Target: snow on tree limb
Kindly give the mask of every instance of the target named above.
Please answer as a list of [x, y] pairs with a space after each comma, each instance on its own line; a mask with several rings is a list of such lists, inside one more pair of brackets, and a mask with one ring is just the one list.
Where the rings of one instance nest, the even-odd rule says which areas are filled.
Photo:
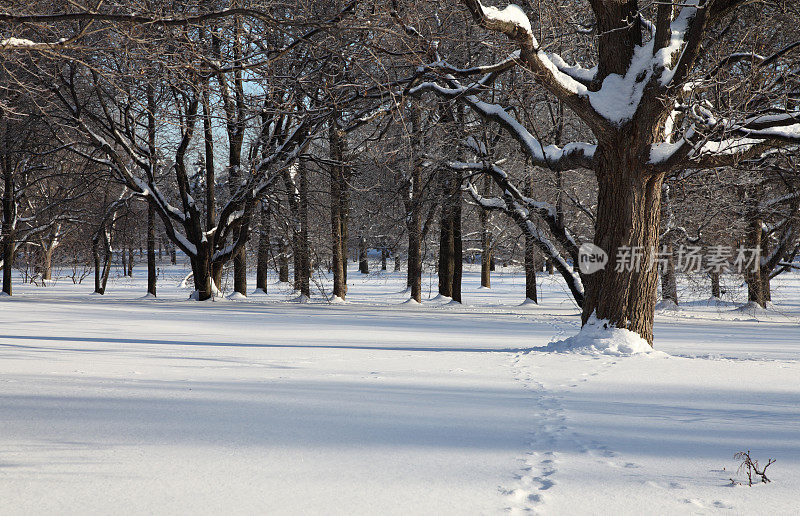
[[525, 152], [534, 164], [540, 166], [554, 170], [568, 170], [582, 167], [592, 169], [596, 145], [580, 142], [567, 144], [564, 148], [553, 145], [545, 146], [538, 140], [521, 124], [499, 104], [493, 104], [482, 101], [477, 96], [466, 94], [471, 88], [459, 85], [449, 88], [430, 82], [425, 82], [416, 86], [409, 91], [412, 95], [425, 91], [431, 91], [443, 97], [463, 102], [484, 119], [493, 121], [506, 130], [510, 136], [519, 142]]
[[543, 253], [551, 258], [559, 272], [563, 276], [579, 306], [583, 303], [584, 290], [580, 274], [568, 263], [559, 250], [538, 226], [533, 222], [532, 217], [535, 213], [545, 224], [550, 233], [568, 254], [573, 263], [577, 263], [579, 246], [568, 230], [560, 221], [555, 207], [548, 203], [534, 200], [523, 195], [509, 179], [507, 173], [494, 164], [485, 161], [487, 158], [484, 147], [471, 138], [463, 143], [484, 160], [484, 162], [450, 162], [449, 167], [462, 171], [472, 171], [487, 174], [503, 193], [501, 198], [486, 198], [480, 195], [472, 183], [468, 183], [466, 189], [479, 205], [488, 210], [502, 211], [510, 217], [524, 233], [530, 236]]
[[[556, 65], [549, 54], [542, 50], [532, 31], [529, 19], [519, 7], [512, 4], [501, 10], [494, 7], [486, 7], [478, 0], [462, 0], [469, 10], [477, 23], [488, 30], [503, 33], [520, 47], [520, 60], [532, 70], [542, 85], [566, 104], [593, 129], [600, 129], [606, 124], [590, 104], [587, 96], [588, 92], [586, 85], [568, 73], [569, 68], [560, 57], [556, 60], [562, 67]], [[576, 72], [576, 77], [584, 74]]]

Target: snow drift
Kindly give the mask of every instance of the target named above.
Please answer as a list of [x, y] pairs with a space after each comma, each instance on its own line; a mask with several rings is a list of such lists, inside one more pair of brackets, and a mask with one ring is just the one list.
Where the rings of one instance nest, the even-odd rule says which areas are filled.
[[617, 328], [609, 325], [607, 320], [597, 319], [593, 314], [577, 335], [558, 341], [554, 341], [543, 347], [538, 349], [542, 351], [598, 355], [628, 356], [635, 354], [655, 352], [648, 342], [636, 333], [626, 329]]

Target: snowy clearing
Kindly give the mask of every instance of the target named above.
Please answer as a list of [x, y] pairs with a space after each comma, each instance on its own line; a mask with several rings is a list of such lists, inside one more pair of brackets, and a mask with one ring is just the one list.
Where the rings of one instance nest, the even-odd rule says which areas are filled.
[[[541, 305], [520, 305], [525, 275], [509, 270], [493, 275], [493, 289], [479, 289], [479, 272], [465, 274], [464, 307], [433, 299], [418, 306], [406, 304], [401, 273], [362, 275], [351, 269], [347, 303], [329, 305], [318, 296], [309, 303], [288, 303], [294, 296], [285, 286], [273, 285], [268, 295], [201, 303], [185, 301], [190, 292], [177, 286], [187, 273], [182, 267], [166, 267], [159, 281], [159, 299], [145, 299], [144, 269], [133, 279], [111, 278], [107, 296], [89, 295], [92, 286], [63, 279], [46, 288], [20, 284], [14, 297], [1, 299], [0, 372], [0, 514], [491, 514], [532, 511], [547, 514], [794, 514], [800, 485], [800, 274], [784, 274], [775, 282], [775, 310], [758, 312], [737, 309], [741, 304], [695, 300], [656, 315], [656, 353], [633, 354], [547, 351], [548, 344], [578, 334], [579, 318], [564, 285], [553, 276], [540, 275]], [[749, 449], [758, 460], [778, 459], [770, 469], [772, 484], [733, 487], [730, 478], [745, 480], [732, 454]]]

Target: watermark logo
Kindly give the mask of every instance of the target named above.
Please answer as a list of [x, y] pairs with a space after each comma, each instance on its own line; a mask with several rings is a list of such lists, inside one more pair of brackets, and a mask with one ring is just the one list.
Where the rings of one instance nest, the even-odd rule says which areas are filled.
[[604, 269], [608, 262], [608, 255], [603, 249], [591, 243], [583, 243], [579, 249], [579, 268], [582, 274], [592, 274], [600, 270]]

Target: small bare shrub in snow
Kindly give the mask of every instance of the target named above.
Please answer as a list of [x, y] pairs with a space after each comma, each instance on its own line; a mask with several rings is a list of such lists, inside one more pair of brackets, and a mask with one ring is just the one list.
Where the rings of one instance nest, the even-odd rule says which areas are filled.
[[[737, 474], [745, 471], [748, 478], [748, 485], [752, 487], [754, 480], [756, 483], [760, 477], [761, 483], [768, 483], [772, 481], [766, 476], [766, 471], [769, 466], [775, 462], [775, 459], [769, 458], [767, 464], [762, 467], [760, 470], [758, 460], [752, 459], [749, 450], [737, 452], [734, 456], [734, 459], [742, 461], [741, 462], [737, 470]], [[731, 477], [731, 481], [733, 485], [740, 485], [742, 484]]]

